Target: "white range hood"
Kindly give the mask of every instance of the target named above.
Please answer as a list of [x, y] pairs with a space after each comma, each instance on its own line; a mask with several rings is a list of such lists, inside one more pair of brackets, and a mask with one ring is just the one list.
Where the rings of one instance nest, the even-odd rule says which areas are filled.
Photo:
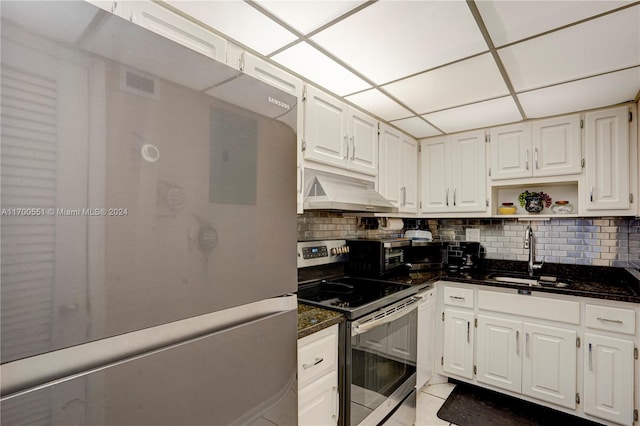
[[318, 171], [306, 169], [305, 174], [305, 190], [304, 210], [336, 210], [358, 212], [396, 213], [398, 209], [390, 202], [375, 190], [373, 182], [366, 181]]

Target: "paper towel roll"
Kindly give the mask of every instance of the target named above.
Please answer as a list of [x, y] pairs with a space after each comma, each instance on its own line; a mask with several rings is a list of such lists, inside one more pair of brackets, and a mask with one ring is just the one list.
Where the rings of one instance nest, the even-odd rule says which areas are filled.
[[387, 229], [392, 230], [400, 230], [404, 228], [404, 224], [402, 219], [396, 218], [389, 218], [387, 221]]

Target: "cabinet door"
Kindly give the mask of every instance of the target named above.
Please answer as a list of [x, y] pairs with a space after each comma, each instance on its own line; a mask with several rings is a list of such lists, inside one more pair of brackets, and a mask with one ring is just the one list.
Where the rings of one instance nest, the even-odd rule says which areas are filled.
[[630, 153], [629, 124], [627, 120], [628, 108], [622, 107], [607, 110], [585, 113], [586, 179], [586, 210], [629, 209], [630, 177], [630, 166], [629, 161]]
[[348, 128], [350, 149], [349, 166], [351, 170], [370, 175], [377, 176], [378, 172], [378, 122], [371, 117], [353, 108], [348, 108]]
[[420, 389], [430, 380], [434, 373], [434, 368], [435, 352], [434, 343], [436, 339], [436, 290], [435, 288], [423, 295], [423, 301], [418, 308], [418, 328], [417, 333], [416, 376], [416, 389]]
[[478, 131], [451, 136], [450, 143], [451, 153], [450, 157], [452, 174], [451, 185], [451, 202], [453, 211], [460, 212], [483, 212], [487, 210], [486, 199], [486, 162], [484, 132]]
[[141, 26], [180, 44], [222, 63], [226, 62], [226, 40], [207, 30], [187, 20], [165, 8], [153, 2], [133, 1], [120, 2], [121, 10], [119, 14]]
[[634, 346], [633, 341], [593, 334], [585, 332], [584, 359], [584, 409], [585, 413], [620, 424], [629, 425], [633, 424], [634, 356]]
[[572, 409], [576, 409], [576, 380], [577, 376], [576, 365], [577, 352], [576, 345], [576, 331], [554, 327], [538, 325], [524, 322], [523, 326], [524, 340], [524, 349], [522, 387], [522, 393], [529, 396], [561, 406]]
[[522, 389], [522, 322], [479, 314], [478, 318], [477, 345], [477, 381], [519, 393]]
[[515, 178], [532, 177], [532, 172], [531, 166], [532, 154], [531, 124], [524, 123], [492, 129], [490, 133], [491, 173], [492, 180], [510, 179]]
[[401, 176], [401, 191], [402, 201], [400, 208], [400, 212], [415, 213], [418, 211], [418, 191], [417, 187], [418, 177], [418, 160], [417, 141], [403, 135], [401, 139], [401, 143], [402, 159], [399, 168]]
[[473, 379], [474, 334], [474, 329], [473, 325], [474, 315], [472, 311], [461, 310], [446, 308], [444, 312], [443, 360], [443, 371], [455, 375], [470, 379]]
[[300, 426], [311, 425], [333, 425], [337, 424], [338, 414], [338, 406], [337, 375], [335, 371], [332, 372], [320, 378], [299, 390], [298, 401], [298, 423]]
[[532, 123], [533, 145], [533, 170], [535, 176], [549, 176], [581, 173], [581, 142], [580, 115], [569, 116], [537, 121]]
[[327, 164], [346, 168], [349, 155], [348, 150], [348, 138], [346, 124], [346, 104], [329, 95], [322, 92], [312, 86], [307, 86], [307, 95], [304, 107], [304, 120], [305, 124], [304, 139], [306, 146], [304, 153], [305, 160], [311, 160]]
[[402, 187], [402, 174], [401, 174], [403, 158], [403, 152], [400, 148], [402, 144], [401, 136], [399, 132], [385, 125], [381, 125], [379, 141], [380, 160], [379, 177], [379, 192], [396, 207], [400, 208], [403, 200]]
[[426, 213], [434, 213], [447, 212], [450, 210], [449, 201], [450, 190], [449, 185], [449, 175], [450, 171], [448, 166], [449, 158], [449, 154], [447, 145], [448, 137], [440, 137], [421, 142], [421, 151], [420, 155], [421, 167], [421, 183], [422, 187], [421, 206], [421, 212]]

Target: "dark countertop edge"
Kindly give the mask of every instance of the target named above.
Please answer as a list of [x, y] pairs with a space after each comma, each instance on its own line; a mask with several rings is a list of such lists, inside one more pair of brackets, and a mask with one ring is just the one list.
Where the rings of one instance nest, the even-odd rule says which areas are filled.
[[428, 280], [433, 283], [440, 281], [444, 281], [460, 283], [473, 284], [489, 287], [507, 288], [519, 290], [527, 290], [532, 292], [539, 292], [551, 294], [558, 294], [604, 300], [627, 302], [640, 304], [640, 297], [634, 296], [629, 296], [607, 293], [600, 293], [588, 291], [582, 291], [573, 289], [534, 287], [529, 287], [501, 282], [478, 280], [456, 277], [440, 277]]
[[[327, 328], [345, 321], [345, 317], [339, 312], [305, 304], [301, 302], [298, 302], [298, 339], [305, 337]], [[318, 321], [310, 325], [308, 324], [306, 320], [310, 318]], [[302, 308], [305, 312], [300, 312]]]

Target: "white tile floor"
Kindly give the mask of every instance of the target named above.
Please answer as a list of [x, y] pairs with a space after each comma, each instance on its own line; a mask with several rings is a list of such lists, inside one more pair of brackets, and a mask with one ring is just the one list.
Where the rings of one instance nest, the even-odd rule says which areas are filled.
[[442, 384], [426, 385], [418, 392], [416, 408], [416, 426], [457, 426], [437, 417], [437, 412], [456, 385], [447, 382]]

